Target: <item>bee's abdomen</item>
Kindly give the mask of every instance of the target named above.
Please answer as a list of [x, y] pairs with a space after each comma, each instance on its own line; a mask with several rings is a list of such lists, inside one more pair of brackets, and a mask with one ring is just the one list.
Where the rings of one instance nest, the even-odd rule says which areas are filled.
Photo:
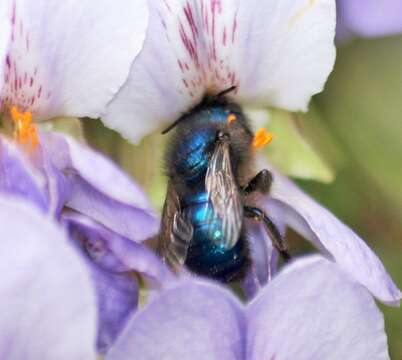
[[222, 225], [219, 219], [215, 217], [210, 213], [214, 209], [208, 205], [207, 193], [201, 192], [187, 197], [183, 202], [186, 216], [193, 226], [193, 237], [187, 254], [186, 265], [192, 272], [224, 282], [240, 279], [244, 273], [249, 261], [248, 256], [248, 251], [244, 237], [242, 232], [239, 239], [234, 247], [230, 249], [225, 249], [216, 244], [220, 237], [224, 236], [222, 230]]

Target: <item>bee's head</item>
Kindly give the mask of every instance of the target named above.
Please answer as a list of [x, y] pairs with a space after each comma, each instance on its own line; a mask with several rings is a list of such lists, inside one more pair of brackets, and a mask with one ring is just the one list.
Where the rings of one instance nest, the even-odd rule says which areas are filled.
[[187, 128], [193, 126], [203, 126], [209, 122], [221, 126], [227, 122], [229, 123], [235, 119], [236, 119], [236, 113], [240, 115], [241, 111], [239, 106], [233, 103], [230, 103], [226, 96], [227, 94], [236, 90], [235, 86], [229, 87], [231, 88], [226, 89], [215, 95], [206, 94], [200, 103], [184, 114], [162, 131], [162, 134], [165, 134], [177, 127], [182, 128]]

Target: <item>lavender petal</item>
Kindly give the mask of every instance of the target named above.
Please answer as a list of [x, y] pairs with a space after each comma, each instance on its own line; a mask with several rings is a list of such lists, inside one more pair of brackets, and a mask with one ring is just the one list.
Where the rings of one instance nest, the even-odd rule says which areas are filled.
[[75, 250], [70, 246], [63, 230], [46, 217], [33, 205], [15, 197], [1, 197], [0, 202], [0, 251], [4, 255], [0, 264], [1, 279], [0, 284], [0, 301], [2, 309], [0, 317], [0, 358], [10, 360], [30, 359], [34, 360], [75, 359], [95, 359], [96, 313], [96, 301], [91, 281], [84, 263]]
[[381, 301], [393, 305], [398, 305], [402, 294], [388, 274], [380, 260], [361, 238], [326, 209], [313, 200], [293, 183], [274, 169], [274, 181], [270, 197], [266, 201], [266, 206], [269, 211], [283, 211], [285, 222], [314, 244], [325, 255], [336, 262], [341, 268], [352, 276], [360, 283], [367, 287], [370, 292]]

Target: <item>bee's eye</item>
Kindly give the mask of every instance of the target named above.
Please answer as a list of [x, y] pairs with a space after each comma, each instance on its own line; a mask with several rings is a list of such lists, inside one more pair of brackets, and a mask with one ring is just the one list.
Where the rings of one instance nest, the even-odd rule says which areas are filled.
[[228, 133], [222, 131], [218, 131], [217, 136], [217, 140], [221, 141], [225, 141], [229, 140], [230, 137]]

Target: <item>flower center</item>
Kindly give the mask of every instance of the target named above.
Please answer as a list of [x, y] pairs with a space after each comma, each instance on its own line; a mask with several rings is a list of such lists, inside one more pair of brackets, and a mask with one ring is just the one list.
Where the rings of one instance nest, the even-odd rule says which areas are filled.
[[35, 148], [39, 144], [39, 140], [36, 125], [32, 123], [32, 112], [20, 112], [16, 106], [12, 106], [10, 112], [12, 121], [14, 125], [14, 129], [13, 133], [15, 141], [24, 146], [27, 146], [31, 148]]
[[270, 132], [266, 132], [268, 131], [264, 128], [259, 128], [261, 129], [258, 129], [254, 136], [253, 141], [252, 143], [253, 147], [258, 148], [262, 147], [268, 144], [272, 141], [273, 137], [273, 134]]

